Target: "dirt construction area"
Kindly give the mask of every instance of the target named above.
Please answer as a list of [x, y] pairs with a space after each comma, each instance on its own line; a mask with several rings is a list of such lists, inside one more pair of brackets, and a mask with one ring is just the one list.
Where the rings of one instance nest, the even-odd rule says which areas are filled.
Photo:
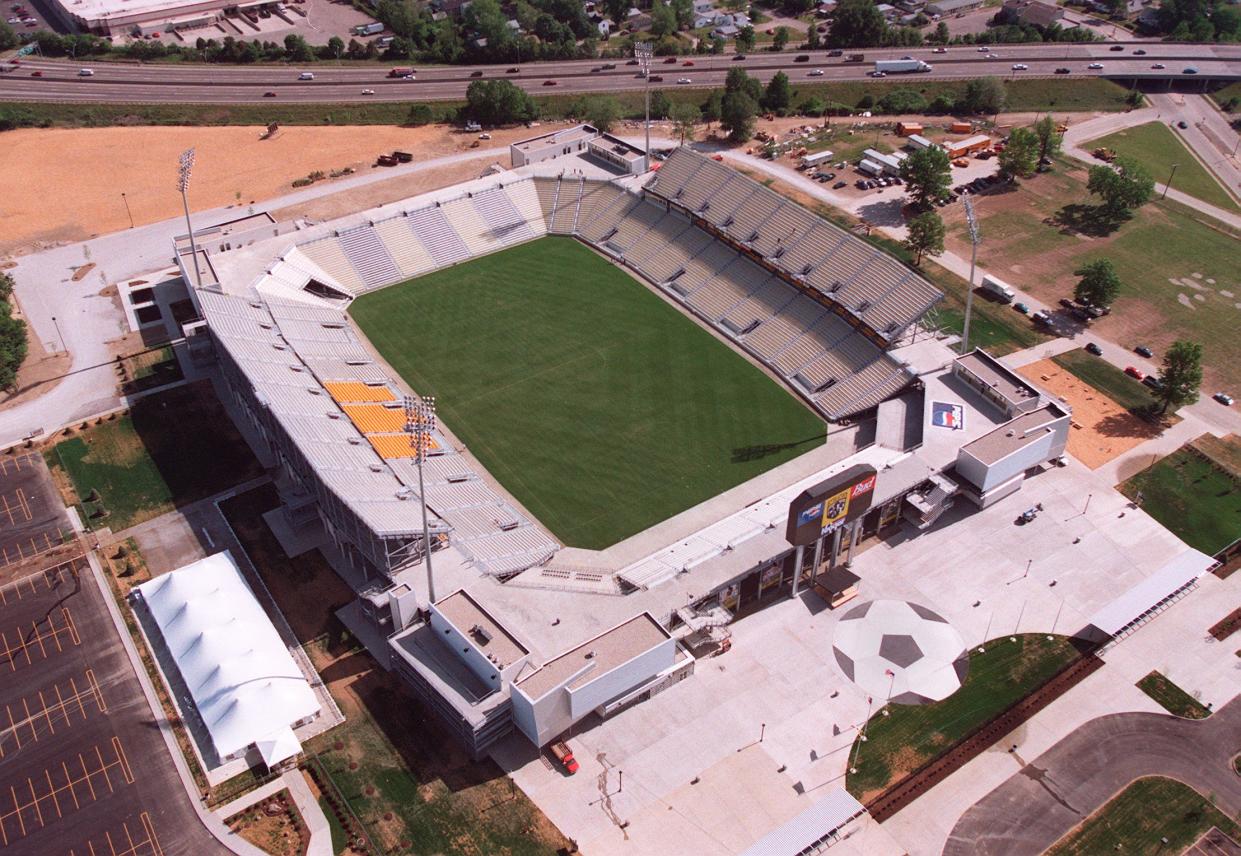
[[[8, 190], [0, 204], [0, 254], [63, 242], [77, 241], [129, 228], [131, 211], [134, 225], [139, 226], [181, 215], [181, 202], [177, 189], [178, 156], [192, 146], [197, 151], [190, 199], [193, 210], [248, 204], [293, 191], [292, 182], [318, 170], [328, 174], [351, 167], [359, 174], [367, 174], [378, 155], [396, 149], [413, 152], [417, 161], [468, 151], [476, 136], [442, 125], [413, 128], [388, 126], [282, 127], [271, 139], [261, 140], [264, 129], [258, 126], [210, 127], [124, 127], [89, 129], [32, 129], [5, 133], [5, 157], [0, 159], [0, 185]], [[523, 127], [494, 131], [483, 147], [496, 148], [540, 132]], [[471, 167], [476, 175], [482, 161], [473, 161]], [[497, 158], [507, 167], [507, 155]]]
[[1021, 374], [1069, 404], [1073, 411], [1068, 444], [1068, 452], [1091, 469], [1096, 469], [1145, 441], [1159, 435], [1161, 429], [1134, 415], [1100, 392], [1047, 358], [1018, 369]]

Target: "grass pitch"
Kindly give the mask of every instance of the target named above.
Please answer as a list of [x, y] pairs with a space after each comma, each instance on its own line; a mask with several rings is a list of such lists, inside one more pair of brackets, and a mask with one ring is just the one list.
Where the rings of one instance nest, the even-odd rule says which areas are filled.
[[574, 240], [549, 236], [361, 297], [350, 312], [379, 352], [418, 392], [435, 395], [442, 419], [507, 489], [566, 545], [602, 549], [822, 444], [825, 424], [776, 382], [621, 270]]

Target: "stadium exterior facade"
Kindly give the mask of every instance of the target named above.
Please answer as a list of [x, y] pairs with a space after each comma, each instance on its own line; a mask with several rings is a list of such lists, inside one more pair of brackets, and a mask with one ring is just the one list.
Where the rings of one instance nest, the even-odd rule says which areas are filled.
[[[271, 226], [200, 242], [199, 267], [181, 241], [176, 254], [187, 283], [203, 277], [194, 299], [204, 321], [186, 327], [192, 356], [218, 363], [227, 406], [273, 476], [284, 505], [268, 522], [291, 555], [317, 546], [359, 596], [340, 616], [386, 667], [395, 670], [475, 756], [516, 729], [539, 747], [590, 715], [608, 716], [687, 677], [699, 656], [726, 644], [730, 620], [807, 584], [831, 599], [858, 582], [845, 571], [861, 536], [901, 522], [924, 530], [960, 495], [984, 506], [1019, 488], [1027, 473], [1063, 455], [1069, 412], [980, 351], [957, 360], [934, 336], [912, 344], [908, 335], [942, 295], [917, 275], [868, 244], [711, 159], [678, 148], [654, 176], [599, 180], [565, 172], [555, 159], [478, 180], [320, 226]], [[625, 267], [767, 369], [818, 413], [854, 439], [832, 464], [775, 489], [757, 479], [697, 514], [674, 517], [639, 555], [565, 550], [439, 432], [425, 472], [435, 570], [435, 598], [419, 566], [424, 553], [417, 482], [401, 402], [411, 392], [365, 348], [343, 311], [357, 295], [547, 234], [573, 235]], [[877, 471], [871, 510], [806, 550], [795, 550], [782, 536], [790, 502], [802, 492], [861, 463]]]

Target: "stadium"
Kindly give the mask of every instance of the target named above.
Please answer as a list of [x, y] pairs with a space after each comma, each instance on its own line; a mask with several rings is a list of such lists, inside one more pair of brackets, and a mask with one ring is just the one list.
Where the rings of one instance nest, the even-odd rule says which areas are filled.
[[[177, 242], [177, 257], [202, 319], [186, 327], [192, 358], [219, 368], [222, 399], [277, 483], [283, 504], [267, 521], [291, 557], [318, 548], [359, 596], [340, 617], [386, 668], [394, 670], [476, 757], [516, 730], [540, 748], [580, 721], [612, 715], [688, 677], [699, 657], [728, 647], [729, 622], [808, 586], [837, 607], [865, 584], [847, 569], [861, 539], [900, 523], [925, 530], [960, 496], [983, 508], [1018, 489], [1028, 474], [1062, 457], [1071, 413], [981, 350], [958, 356], [924, 322], [942, 294], [897, 260], [716, 160], [679, 147], [652, 173], [635, 175], [585, 148], [531, 162], [516, 144], [513, 169], [324, 224], [248, 219]], [[424, 396], [439, 407], [421, 469], [413, 451]]]

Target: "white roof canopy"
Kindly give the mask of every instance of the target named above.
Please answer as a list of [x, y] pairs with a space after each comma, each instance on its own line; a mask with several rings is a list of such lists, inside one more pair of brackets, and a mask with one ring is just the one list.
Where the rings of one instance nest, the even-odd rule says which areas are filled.
[[223, 759], [257, 743], [269, 766], [300, 751], [300, 745], [289, 726], [318, 712], [321, 706], [282, 639], [240, 573], [229, 552], [225, 551], [165, 574], [138, 587], [191, 694], [217, 752]]

